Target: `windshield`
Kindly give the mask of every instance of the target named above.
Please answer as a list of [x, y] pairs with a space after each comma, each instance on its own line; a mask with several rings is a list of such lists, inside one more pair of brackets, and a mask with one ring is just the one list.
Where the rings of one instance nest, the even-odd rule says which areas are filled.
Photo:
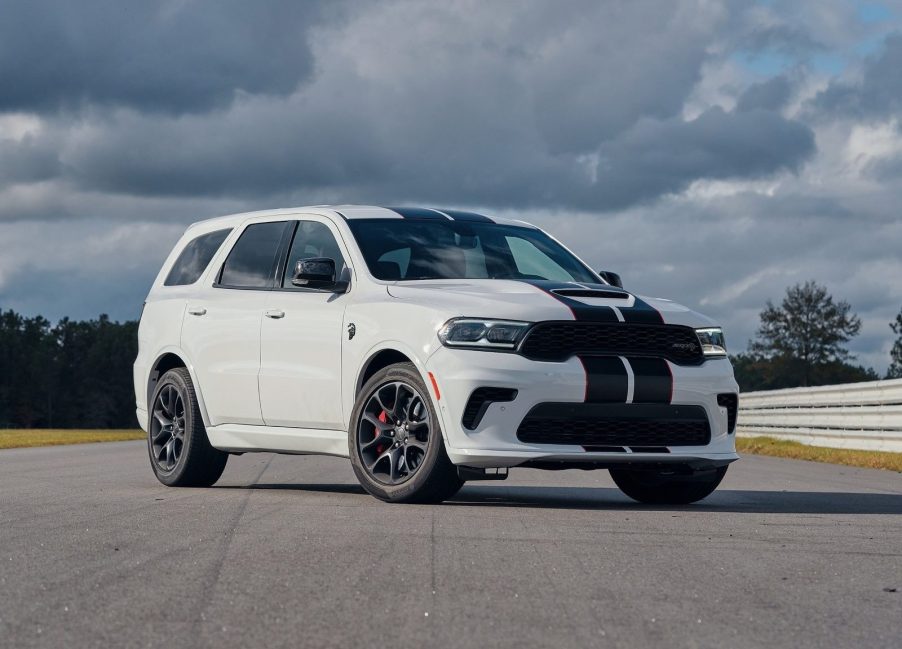
[[523, 279], [592, 282], [600, 281], [581, 262], [546, 234], [537, 229], [491, 223], [403, 219], [356, 219], [347, 221], [373, 276], [381, 280], [470, 279]]

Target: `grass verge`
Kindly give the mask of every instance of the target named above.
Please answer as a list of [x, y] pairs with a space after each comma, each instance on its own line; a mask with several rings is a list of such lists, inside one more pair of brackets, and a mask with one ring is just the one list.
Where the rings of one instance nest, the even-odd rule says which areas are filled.
[[747, 453], [844, 465], [858, 467], [882, 469], [902, 472], [902, 453], [831, 448], [812, 446], [793, 441], [780, 440], [762, 436], [755, 437], [737, 437], [737, 450], [741, 453]]
[[140, 430], [116, 430], [98, 429], [94, 430], [72, 429], [0, 429], [0, 449], [74, 444], [100, 442], [133, 440], [144, 439], [145, 433]]

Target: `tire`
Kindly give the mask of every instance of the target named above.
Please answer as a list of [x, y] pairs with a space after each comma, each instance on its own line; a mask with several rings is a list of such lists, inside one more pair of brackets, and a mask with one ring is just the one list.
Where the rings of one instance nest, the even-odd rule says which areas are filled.
[[349, 434], [349, 453], [353, 469], [361, 485], [369, 493], [382, 501], [400, 503], [439, 503], [453, 496], [464, 485], [445, 450], [440, 424], [427, 387], [413, 364], [399, 363], [382, 369], [366, 382], [359, 394], [352, 413]]
[[151, 403], [148, 431], [148, 451], [152, 468], [158, 480], [165, 485], [175, 487], [210, 487], [222, 476], [229, 455], [212, 447], [208, 439], [189, 372], [184, 368], [175, 368], [165, 373], [158, 382]]
[[622, 492], [632, 499], [644, 504], [656, 504], [681, 505], [693, 503], [705, 498], [714, 492], [726, 474], [727, 466], [708, 470], [693, 472], [684, 467], [676, 467], [672, 469], [641, 469], [611, 468], [610, 473], [615, 483]]

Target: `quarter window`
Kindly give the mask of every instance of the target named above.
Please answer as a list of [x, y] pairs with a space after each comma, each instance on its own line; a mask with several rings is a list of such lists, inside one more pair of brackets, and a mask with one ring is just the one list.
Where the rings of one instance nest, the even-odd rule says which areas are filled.
[[279, 247], [289, 222], [269, 222], [249, 225], [245, 230], [231, 251], [223, 266], [219, 282], [220, 286], [238, 288], [268, 288], [272, 286]]
[[224, 229], [198, 236], [187, 244], [174, 263], [164, 282], [164, 286], [177, 286], [193, 284], [200, 278], [215, 254], [231, 231], [231, 229]]

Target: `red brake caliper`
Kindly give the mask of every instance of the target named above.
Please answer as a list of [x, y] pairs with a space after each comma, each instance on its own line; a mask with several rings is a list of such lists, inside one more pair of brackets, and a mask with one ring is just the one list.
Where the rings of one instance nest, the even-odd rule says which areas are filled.
[[[378, 417], [378, 420], [382, 423], [387, 423], [387, 413], [383, 410]], [[384, 450], [384, 445], [378, 445], [376, 450], [377, 454], [381, 454]], [[380, 434], [380, 430], [376, 428], [374, 434], [377, 439]]]

